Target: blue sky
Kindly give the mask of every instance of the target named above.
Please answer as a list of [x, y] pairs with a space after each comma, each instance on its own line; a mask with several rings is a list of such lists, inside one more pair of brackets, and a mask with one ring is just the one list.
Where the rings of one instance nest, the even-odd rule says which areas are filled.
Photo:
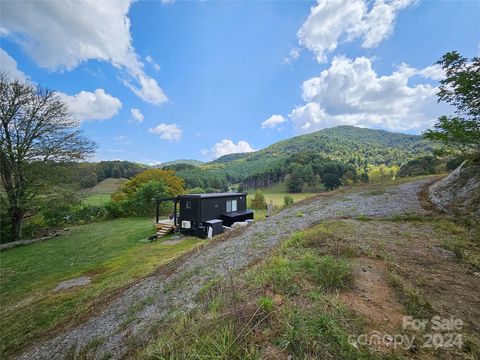
[[431, 125], [440, 114], [451, 111], [446, 105], [436, 103], [436, 87], [442, 75], [441, 69], [432, 65], [447, 51], [456, 50], [468, 57], [478, 56], [480, 51], [480, 1], [425, 1], [399, 0], [370, 2], [365, 0], [230, 2], [137, 1], [119, 0], [99, 2], [49, 1], [2, 1], [0, 36], [0, 65], [9, 75], [54, 89], [65, 99], [86, 135], [99, 143], [98, 152], [93, 160], [124, 159], [151, 164], [181, 158], [208, 160], [230, 152], [250, 151], [296, 135], [344, 124], [411, 133], [419, 133]]

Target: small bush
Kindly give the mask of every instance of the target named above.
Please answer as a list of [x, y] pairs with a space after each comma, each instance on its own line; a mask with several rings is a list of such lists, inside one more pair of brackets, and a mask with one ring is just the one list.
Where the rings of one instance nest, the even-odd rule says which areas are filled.
[[274, 301], [271, 297], [265, 296], [258, 298], [258, 304], [261, 309], [265, 312], [268, 313], [272, 311], [274, 307]]
[[284, 207], [287, 207], [293, 205], [294, 201], [293, 197], [289, 195], [286, 195], [284, 198]]
[[251, 204], [252, 209], [261, 210], [262, 210], [266, 209], [267, 205], [265, 198], [263, 194], [260, 190], [257, 190], [252, 200], [250, 206]]

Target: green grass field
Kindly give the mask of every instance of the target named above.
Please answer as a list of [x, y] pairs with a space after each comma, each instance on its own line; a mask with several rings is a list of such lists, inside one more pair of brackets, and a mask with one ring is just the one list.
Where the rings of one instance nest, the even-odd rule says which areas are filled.
[[92, 188], [82, 190], [81, 194], [84, 199], [83, 202], [88, 205], [99, 206], [103, 205], [109, 202], [113, 193], [124, 183], [129, 180], [122, 178], [108, 178], [101, 181]]
[[[1, 335], [1, 354], [11, 354], [32, 340], [57, 326], [75, 318], [81, 317], [96, 300], [106, 297], [115, 290], [153, 272], [157, 267], [194, 248], [205, 242], [195, 238], [186, 238], [176, 245], [165, 245], [160, 241], [149, 243], [142, 243], [137, 241], [155, 233], [150, 219], [120, 219], [73, 227], [64, 235], [42, 242], [12, 249], [0, 253], [0, 281], [1, 317], [0, 321]], [[91, 284], [57, 292], [53, 291], [59, 282], [78, 277], [84, 275], [90, 276]]]
[[[280, 206], [284, 205], [284, 197], [287, 195], [291, 196], [295, 203], [309, 197], [316, 195], [320, 192], [324, 191], [324, 187], [320, 185], [315, 188], [309, 187], [304, 187], [304, 192], [300, 193], [288, 193], [285, 183], [278, 183], [268, 188], [262, 189], [260, 190], [264, 195], [268, 204], [272, 200], [273, 205]], [[258, 212], [258, 219], [264, 218], [265, 214], [257, 210], [256, 213]], [[254, 192], [249, 192], [249, 199], [253, 199]]]

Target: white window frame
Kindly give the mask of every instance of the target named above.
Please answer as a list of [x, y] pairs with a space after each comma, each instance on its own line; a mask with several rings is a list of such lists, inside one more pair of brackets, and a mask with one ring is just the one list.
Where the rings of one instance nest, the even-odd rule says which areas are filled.
[[237, 211], [238, 207], [237, 208], [238, 204], [236, 199], [234, 200], [227, 200], [226, 205], [226, 213], [233, 212]]

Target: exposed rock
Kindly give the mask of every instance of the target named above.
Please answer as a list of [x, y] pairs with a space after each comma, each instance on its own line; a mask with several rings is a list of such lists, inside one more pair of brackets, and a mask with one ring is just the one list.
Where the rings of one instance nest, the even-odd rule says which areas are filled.
[[480, 218], [480, 164], [474, 164], [468, 165], [464, 162], [446, 177], [440, 180], [431, 186], [429, 190], [430, 201], [441, 211], [465, 215], [472, 215]]
[[56, 288], [54, 290], [55, 292], [67, 289], [78, 286], [82, 286], [87, 285], [90, 283], [90, 278], [87, 276], [82, 276], [75, 278], [64, 281], [58, 284]]

